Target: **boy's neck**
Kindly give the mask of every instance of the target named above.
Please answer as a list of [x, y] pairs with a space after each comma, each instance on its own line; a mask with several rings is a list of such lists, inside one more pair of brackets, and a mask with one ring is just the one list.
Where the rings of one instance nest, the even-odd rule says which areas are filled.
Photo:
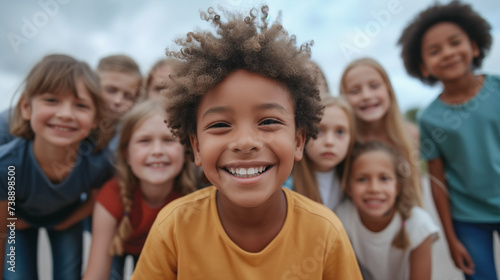
[[391, 144], [387, 134], [385, 126], [384, 117], [379, 120], [374, 122], [365, 122], [360, 120], [356, 123], [357, 129], [358, 134], [361, 141], [371, 141], [375, 140]]
[[443, 82], [444, 87], [443, 91], [440, 96], [440, 99], [445, 102], [458, 104], [466, 102], [475, 96], [480, 90], [484, 82], [485, 77], [484, 75], [476, 76], [471, 72], [470, 74], [463, 77], [454, 81]]
[[162, 206], [166, 199], [173, 189], [173, 180], [170, 180], [163, 185], [155, 185], [145, 182], [141, 181], [139, 182], [140, 186], [139, 186], [144, 200], [146, 204], [150, 207], [154, 208]]
[[40, 167], [49, 180], [54, 183], [58, 183], [64, 180], [73, 168], [78, 156], [78, 151], [79, 143], [72, 146], [61, 147], [43, 143], [35, 137], [33, 144], [33, 153]]
[[261, 252], [279, 233], [284, 224], [287, 214], [287, 201], [283, 190], [279, 190], [269, 198], [265, 204], [254, 208], [245, 208], [235, 205], [219, 191], [217, 193], [217, 207], [220, 220], [225, 231], [231, 240], [242, 249], [249, 252]]

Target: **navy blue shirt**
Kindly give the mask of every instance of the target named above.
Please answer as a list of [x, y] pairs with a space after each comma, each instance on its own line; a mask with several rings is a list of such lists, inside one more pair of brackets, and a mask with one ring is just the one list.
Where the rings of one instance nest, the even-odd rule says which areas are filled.
[[[22, 138], [17, 138], [6, 144], [0, 146], [0, 201], [8, 200], [8, 171], [14, 168], [15, 176], [15, 214], [33, 226], [50, 227], [58, 224], [74, 212], [83, 202], [81, 197], [89, 193], [92, 188], [100, 188], [106, 181], [112, 177], [113, 170], [110, 161], [110, 151], [106, 148], [97, 153], [93, 153], [94, 145], [85, 140], [81, 142], [77, 154], [77, 159], [72, 170], [63, 181], [56, 183], [51, 182], [39, 166], [33, 151], [33, 141]], [[53, 163], [53, 168], [61, 167], [64, 163]]]
[[14, 108], [8, 108], [0, 113], [0, 145], [2, 145], [9, 142], [15, 138], [15, 137], [10, 134], [9, 117], [9, 113], [12, 115]]

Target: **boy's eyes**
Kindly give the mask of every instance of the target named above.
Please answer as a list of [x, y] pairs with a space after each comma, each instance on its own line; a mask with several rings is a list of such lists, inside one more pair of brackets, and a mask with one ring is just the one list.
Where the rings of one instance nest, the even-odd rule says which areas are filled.
[[215, 122], [217, 123], [210, 124], [207, 128], [208, 129], [210, 129], [215, 128], [213, 129], [220, 128], [225, 128], [230, 127], [230, 125], [226, 123], [222, 122]]
[[263, 121], [258, 124], [260, 125], [266, 125], [281, 124], [281, 122], [275, 119], [267, 119], [263, 120]]

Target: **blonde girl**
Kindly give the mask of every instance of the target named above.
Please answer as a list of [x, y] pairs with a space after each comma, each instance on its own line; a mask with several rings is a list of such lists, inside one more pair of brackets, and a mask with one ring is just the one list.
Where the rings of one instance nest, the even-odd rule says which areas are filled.
[[[9, 224], [16, 224], [10, 235], [15, 235], [15, 241], [7, 240], [7, 248], [15, 253], [14, 264], [11, 257], [3, 258], [7, 254], [1, 254], [0, 263], [4, 265], [3, 279], [37, 279], [37, 250], [38, 232], [41, 227], [46, 228], [51, 246], [54, 279], [79, 279], [81, 275], [82, 253], [82, 220], [91, 213], [97, 188], [112, 176], [112, 169], [109, 162], [109, 151], [105, 148], [107, 136], [100, 131], [100, 121], [105, 115], [105, 103], [101, 98], [99, 79], [86, 63], [76, 60], [68, 55], [47, 55], [35, 65], [26, 78], [24, 89], [15, 108], [11, 132], [17, 138], [0, 147], [0, 169], [12, 171], [8, 176], [6, 171], [1, 174], [0, 191], [0, 216], [5, 217], [9, 208]], [[5, 244], [5, 235], [1, 235], [0, 244]], [[1, 228], [6, 229], [5, 223]]]
[[310, 139], [306, 144], [303, 159], [295, 164], [292, 174], [294, 190], [317, 202], [322, 203], [334, 211], [342, 196], [340, 185], [343, 170], [343, 166], [345, 159], [348, 155], [354, 143], [354, 122], [352, 113], [349, 104], [341, 97], [324, 96], [321, 101], [322, 105], [325, 107], [322, 119], [319, 125], [319, 133], [317, 139]]
[[125, 256], [132, 255], [136, 263], [148, 233], [156, 216], [163, 206], [175, 199], [193, 191], [195, 186], [194, 171], [194, 164], [190, 161], [186, 150], [172, 134], [165, 124], [166, 115], [164, 107], [156, 101], [146, 100], [133, 107], [131, 111], [124, 116], [116, 156], [116, 177], [107, 182], [103, 187], [98, 196], [93, 215], [93, 238], [90, 251], [89, 263], [84, 279], [122, 279]]
[[355, 116], [356, 124], [356, 135], [357, 141], [361, 141], [376, 140], [388, 143], [398, 150], [410, 164], [412, 171], [411, 175], [412, 185], [416, 188], [419, 204], [421, 204], [421, 190], [419, 165], [418, 140], [418, 129], [412, 124], [405, 121], [400, 113], [395, 93], [386, 71], [378, 62], [370, 58], [362, 58], [353, 61], [347, 65], [341, 77], [340, 84], [340, 91], [341, 95], [345, 96], [352, 108]]
[[360, 144], [355, 144], [351, 156], [347, 161], [343, 186], [345, 192], [348, 198], [339, 205], [337, 214], [342, 221], [350, 238], [360, 265], [372, 279], [396, 280], [405, 279], [431, 279], [431, 245], [437, 238], [438, 229], [430, 215], [421, 208], [417, 206], [418, 198], [409, 176], [410, 170], [406, 160], [387, 144], [377, 141], [368, 141]]

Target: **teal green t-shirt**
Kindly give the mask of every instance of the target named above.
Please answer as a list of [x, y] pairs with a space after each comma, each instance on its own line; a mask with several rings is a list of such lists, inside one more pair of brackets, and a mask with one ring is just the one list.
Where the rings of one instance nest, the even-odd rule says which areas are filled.
[[456, 220], [465, 222], [494, 223], [500, 222], [500, 76], [494, 76], [486, 75], [483, 86], [478, 94], [466, 103], [455, 105], [445, 103], [438, 98], [431, 103], [422, 113], [419, 120], [420, 130], [420, 150], [422, 158], [428, 160], [440, 157], [443, 161], [450, 200], [452, 217]]

